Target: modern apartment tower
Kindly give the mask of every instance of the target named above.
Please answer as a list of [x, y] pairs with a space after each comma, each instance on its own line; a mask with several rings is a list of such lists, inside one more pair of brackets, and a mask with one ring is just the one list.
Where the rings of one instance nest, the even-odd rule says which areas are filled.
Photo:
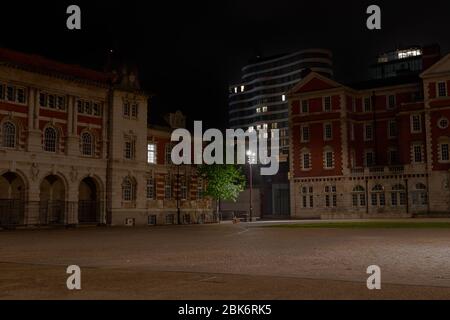
[[229, 86], [229, 127], [235, 129], [240, 128], [244, 130], [279, 129], [280, 137], [279, 143], [280, 147], [280, 169], [278, 175], [254, 180], [261, 193], [261, 216], [284, 216], [289, 215], [289, 194], [288, 171], [289, 140], [288, 125], [288, 102], [285, 94], [305, 76], [312, 71], [327, 77], [332, 77], [332, 52], [324, 49], [308, 49], [291, 53], [268, 57], [258, 56], [248, 62], [250, 63], [243, 67], [241, 81]]

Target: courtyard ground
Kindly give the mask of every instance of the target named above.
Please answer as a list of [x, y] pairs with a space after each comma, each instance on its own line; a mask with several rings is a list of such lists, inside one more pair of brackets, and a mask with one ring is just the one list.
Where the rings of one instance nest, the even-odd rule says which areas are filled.
[[[124, 227], [26, 230], [0, 231], [0, 299], [265, 299], [450, 299], [450, 228], [441, 227], [407, 228], [392, 228], [376, 226], [369, 228], [334, 228], [324, 222], [305, 221], [299, 224], [323, 223], [321, 228], [301, 228], [290, 222], [272, 222], [208, 225], [168, 226], [124, 228]], [[82, 291], [69, 291], [66, 287], [66, 267], [74, 264], [80, 266], [82, 271]], [[366, 286], [366, 267], [374, 264], [381, 267], [382, 289], [369, 291]], [[410, 223], [428, 222], [415, 220]], [[266, 227], [275, 224], [282, 227]]]

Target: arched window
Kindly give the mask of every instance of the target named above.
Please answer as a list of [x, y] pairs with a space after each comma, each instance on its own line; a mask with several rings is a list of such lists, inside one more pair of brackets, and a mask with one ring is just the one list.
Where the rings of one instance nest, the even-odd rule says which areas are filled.
[[385, 206], [385, 197], [384, 188], [380, 185], [376, 185], [372, 188], [371, 197], [371, 205], [374, 206]]
[[412, 199], [413, 205], [422, 206], [423, 206], [428, 204], [427, 187], [422, 183], [418, 183], [415, 185], [415, 189], [412, 193]]
[[136, 185], [133, 180], [127, 177], [128, 178], [125, 178], [122, 184], [122, 200], [125, 201], [131, 201], [135, 200], [135, 195]]
[[4, 123], [2, 127], [3, 139], [3, 146], [7, 148], [15, 148], [16, 144], [16, 127], [13, 123], [8, 121]]
[[402, 206], [406, 205], [406, 189], [403, 185], [399, 184], [392, 186], [391, 197], [391, 205], [394, 206], [398, 206], [398, 205]]
[[82, 143], [82, 155], [88, 156], [92, 156], [94, 152], [93, 153], [94, 147], [93, 137], [90, 133], [86, 132], [84, 133], [83, 133], [81, 137]]
[[56, 152], [57, 150], [57, 143], [58, 139], [56, 130], [55, 129], [51, 127], [47, 127], [44, 132], [44, 150], [48, 152]]
[[366, 204], [365, 190], [362, 186], [358, 185], [353, 188], [352, 195], [352, 203], [354, 207], [364, 207]]

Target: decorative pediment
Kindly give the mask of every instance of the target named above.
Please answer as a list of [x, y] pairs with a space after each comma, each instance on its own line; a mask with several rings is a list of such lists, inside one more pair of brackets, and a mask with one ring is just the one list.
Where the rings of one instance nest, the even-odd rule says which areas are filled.
[[342, 86], [342, 85], [330, 79], [315, 72], [311, 72], [296, 85], [286, 94], [293, 95], [301, 93], [311, 92], [324, 90], [337, 88]]
[[446, 75], [446, 74], [450, 75], [450, 54], [447, 54], [447, 55], [433, 65], [425, 71], [420, 75], [423, 78], [428, 78], [438, 76]]

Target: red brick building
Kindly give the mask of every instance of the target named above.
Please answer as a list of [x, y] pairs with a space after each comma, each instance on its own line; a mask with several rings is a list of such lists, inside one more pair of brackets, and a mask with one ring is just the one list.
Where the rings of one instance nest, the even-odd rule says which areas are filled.
[[411, 75], [370, 81], [355, 86], [346, 86], [313, 72], [308, 75], [289, 92], [289, 118], [291, 138], [290, 155], [291, 213], [292, 217], [319, 218], [397, 217], [417, 214], [450, 213], [450, 192], [449, 188], [450, 150], [450, 55], [447, 55], [418, 76]]

